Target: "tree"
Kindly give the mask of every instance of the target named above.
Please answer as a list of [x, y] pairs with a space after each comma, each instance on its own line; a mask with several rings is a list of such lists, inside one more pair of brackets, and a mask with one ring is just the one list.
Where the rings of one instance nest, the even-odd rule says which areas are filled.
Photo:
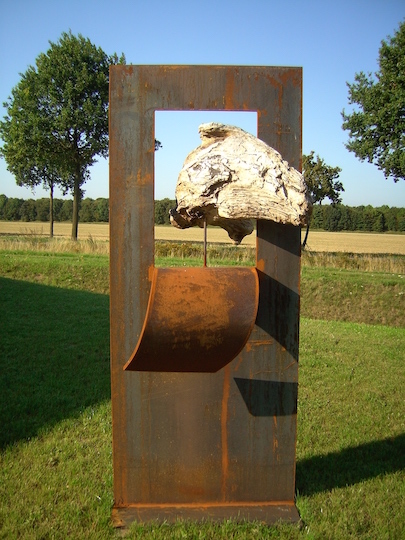
[[155, 219], [155, 224], [159, 225], [170, 224], [170, 209], [174, 209], [176, 205], [176, 201], [168, 198], [163, 198], [165, 199], [155, 201], [154, 210], [155, 214], [154, 221]]
[[4, 212], [8, 199], [8, 198], [6, 195], [2, 194], [0, 196], [0, 219], [5, 219], [4, 216]]
[[10, 221], [19, 221], [21, 218], [21, 208], [25, 200], [18, 198], [8, 198], [4, 207], [3, 212], [3, 216], [5, 220]]
[[324, 225], [326, 230], [335, 232], [339, 230], [339, 226], [341, 218], [341, 210], [340, 205], [329, 205], [325, 213], [324, 220]]
[[31, 222], [36, 220], [37, 213], [36, 210], [36, 205], [34, 200], [30, 199], [26, 200], [25, 200], [21, 207], [21, 219], [22, 221]]
[[98, 198], [95, 202], [95, 217], [96, 221], [101, 222], [108, 222], [109, 220], [109, 200], [105, 198]]
[[68, 199], [64, 200], [59, 213], [59, 220], [62, 221], [68, 221], [72, 220], [73, 212], [73, 202], [71, 199]]
[[53, 200], [53, 215], [54, 221], [60, 221], [60, 212], [63, 204], [63, 200], [58, 198]]
[[375, 73], [375, 80], [370, 72], [367, 76], [362, 72], [355, 74], [355, 82], [351, 84], [347, 83], [349, 90], [349, 103], [358, 107], [351, 113], [347, 115], [343, 109], [343, 129], [348, 131], [350, 140], [346, 145], [347, 149], [353, 152], [362, 161], [367, 161], [374, 164], [383, 171], [386, 178], [391, 176], [396, 183], [399, 179], [405, 179], [405, 22], [402, 22], [394, 36], [389, 38], [388, 42], [383, 40], [379, 52], [379, 72]]
[[405, 208], [400, 208], [398, 212], [398, 230], [402, 232], [405, 232]]
[[36, 72], [31, 66], [22, 77], [19, 83], [12, 91], [12, 97], [4, 105], [7, 109], [8, 114], [0, 125], [0, 133], [5, 143], [0, 153], [7, 161], [9, 171], [14, 175], [19, 186], [28, 186], [32, 188], [42, 183], [46, 189], [50, 189], [50, 236], [53, 237], [53, 186], [60, 181], [57, 173], [47, 155], [47, 149], [50, 145], [49, 139], [51, 134], [51, 127], [46, 116], [42, 114], [42, 110], [38, 108], [37, 94], [38, 90], [38, 80]]
[[[337, 180], [341, 171], [341, 167], [333, 167], [328, 165], [317, 155], [315, 159], [313, 150], [309, 155], [303, 155], [303, 175], [314, 205], [318, 203], [321, 204], [326, 197], [334, 204], [341, 202], [341, 198], [340, 193], [344, 191], [342, 183]], [[309, 234], [310, 222], [308, 222], [306, 233], [302, 246], [305, 248]]]
[[338, 226], [338, 230], [345, 231], [350, 231], [354, 229], [353, 217], [353, 213], [351, 208], [343, 205], [339, 205], [340, 207], [340, 217]]
[[94, 207], [95, 209], [94, 200], [91, 198], [86, 198], [81, 202], [80, 213], [79, 211], [81, 221], [86, 222], [93, 222], [95, 221], [94, 214]]
[[60, 184], [66, 193], [69, 189], [73, 194], [72, 238], [77, 240], [79, 209], [83, 191], [82, 186], [89, 177], [89, 168], [96, 160], [96, 156], [106, 157], [108, 153], [108, 113], [109, 64], [124, 62], [124, 57], [118, 58], [116, 54], [110, 57], [82, 36], [74, 36], [70, 33], [63, 33], [57, 44], [50, 42], [50, 48], [46, 54], [42, 53], [36, 58], [36, 68], [30, 67], [12, 92], [12, 96], [6, 104], [8, 114], [0, 125], [0, 133], [5, 143], [1, 152], [7, 161], [9, 170], [16, 176], [17, 184], [35, 186], [44, 181], [52, 191], [55, 184]]

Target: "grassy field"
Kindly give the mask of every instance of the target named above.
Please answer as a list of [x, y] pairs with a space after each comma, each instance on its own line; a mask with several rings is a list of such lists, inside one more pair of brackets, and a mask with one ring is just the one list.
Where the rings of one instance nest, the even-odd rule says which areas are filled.
[[[352, 257], [348, 260], [343, 256], [329, 257], [326, 266], [324, 255], [319, 255], [321, 266], [312, 260], [302, 268], [301, 287], [301, 316], [313, 319], [348, 321], [387, 325], [400, 328], [405, 326], [405, 257], [384, 257], [382, 261], [378, 258]], [[21, 250], [0, 250], [0, 275], [23, 281], [80, 290], [84, 287], [90, 291], [109, 294], [109, 274], [108, 257], [104, 254], [39, 251]], [[160, 248], [163, 254], [156, 259], [157, 266], [165, 266], [202, 265], [201, 246], [187, 246], [195, 256], [191, 257], [174, 257], [172, 244], [164, 245]], [[230, 259], [235, 249], [223, 251], [229, 258], [220, 258], [217, 248], [211, 254], [211, 264], [227, 265], [235, 262]], [[390, 271], [359, 271], [358, 266], [370, 266], [373, 262], [378, 268], [383, 265], [395, 268], [396, 272]], [[253, 260], [248, 257], [242, 264], [253, 264]], [[238, 256], [242, 252], [237, 250]]]
[[[373, 254], [378, 253], [405, 254], [405, 234], [389, 234], [342, 232], [336, 233], [332, 232], [310, 231], [308, 246], [308, 251], [323, 252], [344, 252]], [[14, 222], [0, 221], [0, 235], [47, 236], [50, 224], [37, 222]], [[155, 240], [190, 242], [203, 242], [203, 231], [197, 227], [181, 231], [170, 226], [155, 226]], [[86, 241], [90, 239], [109, 240], [109, 226], [105, 223], [79, 223], [79, 239]], [[233, 244], [223, 229], [211, 226], [208, 230], [208, 241], [214, 243]], [[71, 234], [71, 223], [54, 223], [54, 230], [55, 238], [69, 238]], [[243, 239], [242, 246], [255, 246], [256, 239], [254, 233]]]
[[[108, 257], [93, 239], [86, 239], [72, 250], [37, 250], [38, 240], [34, 234], [30, 241], [21, 242], [23, 249], [0, 249], [0, 419], [1, 464], [0, 469], [0, 538], [57, 539], [75, 538], [112, 539], [118, 537], [110, 522], [112, 498], [111, 413], [110, 407]], [[297, 504], [302, 520], [301, 526], [281, 525], [269, 528], [257, 523], [196, 524], [180, 522], [175, 525], [134, 525], [127, 538], [290, 539], [401, 539], [405, 537], [405, 422], [403, 389], [405, 385], [405, 280], [404, 257], [384, 257], [397, 272], [381, 270], [382, 257], [311, 254], [304, 265], [302, 277], [302, 314], [300, 334], [300, 370], [297, 455]], [[197, 254], [186, 257], [176, 244], [163, 242], [158, 249], [157, 265], [202, 264], [196, 246]], [[210, 254], [218, 264], [228, 264], [234, 251]], [[246, 252], [244, 261], [251, 262], [251, 254]]]

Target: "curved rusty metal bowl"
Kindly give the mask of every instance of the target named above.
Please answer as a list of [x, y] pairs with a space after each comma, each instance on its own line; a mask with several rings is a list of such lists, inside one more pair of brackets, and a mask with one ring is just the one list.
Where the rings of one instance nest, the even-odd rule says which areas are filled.
[[255, 322], [258, 308], [259, 288], [258, 276], [255, 268], [237, 267], [231, 268], [200, 267], [196, 268], [154, 268], [148, 307], [142, 331], [134, 351], [123, 369], [133, 371], [195, 372], [216, 372], [235, 358], [245, 346]]

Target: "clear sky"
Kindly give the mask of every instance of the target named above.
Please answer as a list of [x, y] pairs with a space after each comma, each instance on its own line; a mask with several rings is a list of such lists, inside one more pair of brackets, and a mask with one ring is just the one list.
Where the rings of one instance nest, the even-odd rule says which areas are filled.
[[[302, 66], [304, 75], [303, 128], [303, 154], [313, 150], [330, 165], [342, 167], [340, 178], [344, 186], [343, 202], [348, 205], [405, 206], [405, 181], [386, 180], [376, 166], [361, 162], [345, 149], [348, 134], [341, 129], [343, 109], [349, 110], [346, 82], [353, 82], [356, 71], [373, 72], [378, 70], [378, 53], [382, 40], [394, 34], [405, 17], [405, 0], [127, 0], [0, 0], [0, 104], [5, 101], [29, 65], [34, 65], [37, 54], [48, 51], [49, 41], [56, 42], [64, 31], [84, 35], [108, 54], [123, 52], [129, 64], [186, 64]], [[187, 153], [199, 144], [198, 127], [200, 122], [223, 121], [236, 125], [256, 134], [256, 119], [254, 114], [172, 113], [158, 113], [156, 120], [156, 136], [164, 145], [156, 154], [156, 198], [173, 197], [177, 176]], [[85, 197], [108, 197], [108, 163], [101, 159], [91, 170], [91, 178], [85, 185]], [[10, 197], [26, 198], [47, 196], [47, 192], [37, 189], [33, 195], [30, 189], [16, 186], [14, 178], [7, 170], [5, 161], [0, 158], [0, 192]], [[4, 117], [5, 109], [1, 108], [0, 115]]]

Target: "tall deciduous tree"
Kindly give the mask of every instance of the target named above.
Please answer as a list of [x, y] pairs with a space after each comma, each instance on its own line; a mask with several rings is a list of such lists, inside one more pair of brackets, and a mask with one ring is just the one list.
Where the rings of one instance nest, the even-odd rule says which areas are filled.
[[[51, 147], [51, 133], [50, 119], [38, 106], [38, 93], [39, 89], [37, 72], [31, 66], [22, 76], [20, 82], [12, 91], [12, 96], [5, 104], [8, 114], [0, 125], [0, 134], [4, 142], [4, 146], [0, 151], [0, 155], [5, 156], [9, 171], [15, 176], [17, 184], [21, 186], [28, 186], [32, 188], [41, 184], [50, 191], [50, 236], [53, 237], [53, 187], [62, 181], [48, 154]], [[55, 152], [56, 148], [51, 151]]]
[[123, 61], [115, 55], [110, 57], [81, 35], [75, 36], [64, 32], [57, 43], [50, 42], [50, 49], [36, 58], [36, 68], [30, 67], [13, 90], [12, 96], [6, 104], [8, 114], [0, 125], [0, 134], [4, 141], [2, 153], [8, 164], [8, 168], [16, 176], [17, 184], [34, 186], [40, 183], [46, 183], [52, 192], [53, 186], [58, 183], [66, 191], [70, 190], [73, 194], [72, 238], [77, 239], [80, 200], [83, 192], [82, 187], [89, 177], [89, 168], [96, 160], [96, 156], [106, 157], [108, 153], [108, 97], [109, 65]]
[[379, 70], [373, 79], [372, 74], [367, 75], [362, 72], [355, 74], [355, 83], [348, 84], [349, 92], [349, 104], [356, 106], [355, 110], [348, 114], [342, 111], [343, 123], [342, 127], [349, 132], [350, 141], [345, 146], [351, 151], [362, 161], [366, 160], [377, 165], [379, 169], [383, 171], [386, 178], [391, 176], [396, 183], [399, 179], [405, 179], [405, 22], [403, 22], [394, 36], [382, 42], [379, 52]]
[[[315, 159], [314, 150], [308, 155], [303, 155], [303, 163], [302, 168], [305, 181], [311, 195], [313, 204], [321, 204], [324, 199], [329, 199], [333, 205], [341, 202], [341, 194], [344, 190], [342, 183], [338, 179], [341, 169], [340, 167], [333, 167], [326, 164], [324, 160], [317, 155]], [[305, 249], [307, 242], [309, 232], [310, 222], [308, 222], [305, 238], [302, 245]]]

